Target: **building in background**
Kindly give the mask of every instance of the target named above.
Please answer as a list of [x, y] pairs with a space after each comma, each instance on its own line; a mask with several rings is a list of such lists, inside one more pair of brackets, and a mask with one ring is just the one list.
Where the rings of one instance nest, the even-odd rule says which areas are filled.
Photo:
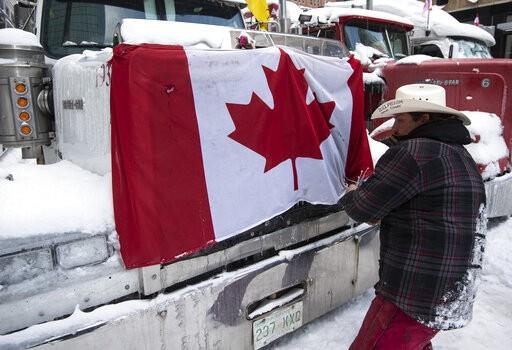
[[313, 8], [320, 7], [324, 6], [325, 3], [331, 1], [337, 1], [335, 0], [291, 0], [295, 3], [300, 6], [311, 7]]
[[[476, 17], [481, 26], [493, 34], [496, 40], [496, 45], [491, 50], [494, 57], [499, 57], [512, 58], [512, 0], [449, 0], [443, 9], [459, 20], [460, 22], [474, 24]], [[434, 4], [442, 3], [446, 3], [446, 1], [434, 0]]]

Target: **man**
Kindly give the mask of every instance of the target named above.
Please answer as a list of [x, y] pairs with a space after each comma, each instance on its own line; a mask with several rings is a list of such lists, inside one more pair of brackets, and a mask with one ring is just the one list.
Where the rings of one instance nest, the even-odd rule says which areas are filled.
[[390, 148], [379, 160], [373, 175], [358, 187], [352, 184], [341, 201], [348, 215], [357, 221], [373, 223], [381, 221], [380, 232], [380, 253], [379, 280], [375, 287], [376, 296], [350, 349], [355, 350], [378, 349], [431, 349], [430, 341], [438, 331], [463, 327], [471, 320], [473, 299], [475, 295], [475, 278], [480, 267], [485, 231], [484, 211], [485, 195], [483, 182], [475, 163], [463, 146], [472, 142], [465, 126], [471, 122], [464, 114], [446, 106], [444, 87], [426, 84], [413, 84], [400, 87], [396, 93], [396, 99], [386, 102], [375, 111], [371, 118], [395, 116], [393, 131], [398, 143]]

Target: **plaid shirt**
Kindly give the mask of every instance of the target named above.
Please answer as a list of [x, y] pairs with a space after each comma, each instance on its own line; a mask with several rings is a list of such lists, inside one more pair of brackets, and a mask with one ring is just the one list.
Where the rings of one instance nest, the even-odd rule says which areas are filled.
[[427, 138], [412, 138], [392, 147], [381, 157], [372, 176], [357, 189], [345, 195], [341, 201], [348, 215], [358, 222], [375, 222], [381, 219], [380, 236], [380, 256], [379, 281], [375, 287], [377, 293], [391, 301], [416, 320], [432, 328], [443, 329], [460, 328], [470, 321], [475, 290], [476, 271], [481, 263], [481, 253], [476, 255], [473, 251], [480, 251], [485, 232], [478, 233], [480, 220], [483, 216], [483, 205], [485, 201], [485, 192], [482, 179], [472, 158], [462, 145], [445, 143]]

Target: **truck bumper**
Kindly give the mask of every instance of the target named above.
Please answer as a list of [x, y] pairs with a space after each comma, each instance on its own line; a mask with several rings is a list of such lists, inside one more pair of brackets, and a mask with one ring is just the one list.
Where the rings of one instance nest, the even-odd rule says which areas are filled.
[[[205, 281], [167, 293], [160, 294], [153, 299], [128, 301], [101, 307], [87, 313], [78, 311], [66, 319], [50, 322], [0, 337], [0, 348], [5, 349], [23, 348], [52, 349], [217, 349], [253, 349], [253, 322], [289, 304], [301, 301], [303, 306], [302, 323], [305, 324], [339, 306], [373, 285], [377, 280], [379, 247], [378, 228], [362, 225], [358, 228], [344, 231], [293, 250], [284, 250], [275, 256], [232, 272], [224, 272]], [[249, 312], [258, 302], [290, 288], [302, 290], [296, 298], [270, 311], [249, 320]]]
[[485, 187], [487, 200], [487, 216], [490, 218], [512, 215], [512, 174], [506, 174], [506, 175], [499, 177], [485, 183]]

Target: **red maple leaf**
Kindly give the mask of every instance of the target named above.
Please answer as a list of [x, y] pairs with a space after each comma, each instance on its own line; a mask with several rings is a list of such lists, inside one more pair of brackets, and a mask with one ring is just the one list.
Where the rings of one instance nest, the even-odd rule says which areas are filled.
[[335, 101], [319, 103], [315, 94], [312, 102], [307, 105], [306, 100], [308, 85], [304, 77], [305, 69], [297, 69], [290, 57], [286, 52], [280, 49], [280, 60], [277, 70], [273, 71], [262, 65], [274, 102], [274, 108], [269, 107], [253, 92], [249, 103], [245, 105], [228, 103], [226, 105], [237, 130], [228, 135], [232, 139], [265, 157], [266, 161], [264, 172], [268, 171], [285, 161], [291, 158], [294, 178], [294, 191], [298, 190], [298, 179], [296, 167], [296, 159], [300, 157], [318, 159], [323, 159], [320, 149], [320, 145], [330, 134], [330, 129], [334, 127], [329, 121], [335, 106]]

